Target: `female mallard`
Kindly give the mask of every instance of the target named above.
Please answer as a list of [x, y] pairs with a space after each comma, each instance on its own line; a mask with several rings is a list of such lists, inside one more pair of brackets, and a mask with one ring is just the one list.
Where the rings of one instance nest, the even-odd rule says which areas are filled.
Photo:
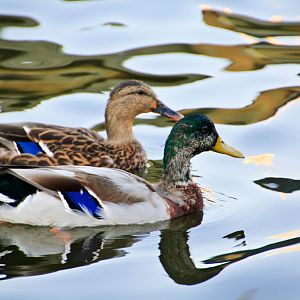
[[0, 175], [0, 220], [8, 222], [60, 227], [92, 226], [103, 225], [143, 223], [150, 223], [176, 217], [203, 209], [203, 200], [200, 188], [192, 180], [189, 168], [191, 158], [201, 152], [211, 150], [235, 157], [243, 157], [240, 152], [226, 145], [219, 137], [213, 123], [206, 116], [198, 114], [188, 116], [180, 120], [173, 128], [166, 142], [163, 162], [164, 174], [161, 182], [156, 185], [152, 185], [137, 176], [118, 169], [99, 168], [84, 166], [70, 166], [35, 168], [19, 168], [3, 169]]
[[0, 163], [10, 165], [46, 166], [63, 165], [80, 165], [110, 167], [123, 169], [131, 172], [145, 168], [147, 160], [145, 152], [142, 146], [135, 138], [132, 131], [133, 120], [139, 113], [155, 112], [177, 121], [182, 117], [180, 114], [170, 109], [159, 100], [151, 88], [143, 82], [135, 80], [126, 80], [117, 85], [111, 92], [106, 108], [105, 117], [107, 136], [106, 141], [95, 132], [84, 128], [71, 128], [35, 123], [0, 124]]

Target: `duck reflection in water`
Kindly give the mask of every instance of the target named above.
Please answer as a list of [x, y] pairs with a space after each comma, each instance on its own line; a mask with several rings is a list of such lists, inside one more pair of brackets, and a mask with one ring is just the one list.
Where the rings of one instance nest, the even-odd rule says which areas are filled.
[[[1, 224], [0, 229], [0, 279], [4, 280], [24, 276], [32, 276], [45, 274], [88, 265], [106, 260], [130, 255], [130, 249], [134, 244], [143, 240], [149, 233], [157, 230], [161, 231], [159, 246], [160, 253], [159, 259], [164, 269], [172, 280], [178, 284], [189, 285], [199, 284], [217, 275], [227, 266], [250, 256], [274, 249], [295, 244], [300, 242], [300, 238], [296, 238], [271, 244], [255, 249], [251, 249], [222, 254], [202, 261], [203, 267], [197, 268], [191, 256], [188, 243], [189, 237], [189, 230], [200, 225], [202, 221], [203, 213], [198, 212], [176, 219], [152, 224], [90, 228], [75, 228], [62, 231], [57, 234], [51, 234], [46, 227], [33, 227], [24, 225], [6, 224]], [[215, 266], [209, 267], [210, 263]]]
[[[89, 227], [67, 229], [56, 232], [50, 232], [47, 227], [41, 227], [3, 223], [0, 227], [0, 279], [4, 280], [16, 277], [40, 275], [91, 264], [106, 260], [125, 256], [130, 254], [129, 248], [146, 237], [149, 233], [161, 229], [162, 235], [161, 253], [168, 250], [166, 248], [170, 247], [170, 251], [174, 250], [177, 245], [172, 245], [174, 239], [171, 239], [171, 245], [168, 239], [168, 235], [174, 232], [184, 232], [192, 227], [199, 225], [202, 220], [203, 212], [188, 215], [187, 218], [179, 218], [175, 220], [159, 222], [152, 224], [117, 226], [109, 226], [93, 228]], [[186, 244], [187, 240], [178, 240], [179, 244], [183, 242]]]

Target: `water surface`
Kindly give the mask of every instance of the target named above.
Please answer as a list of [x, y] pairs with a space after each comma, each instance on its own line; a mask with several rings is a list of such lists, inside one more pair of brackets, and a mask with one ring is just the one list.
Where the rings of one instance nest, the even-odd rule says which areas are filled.
[[[120, 80], [132, 78], [143, 80], [151, 85], [162, 101], [184, 114], [199, 112], [209, 115], [216, 124], [218, 131], [225, 141], [242, 151], [247, 158], [240, 160], [212, 153], [205, 153], [192, 159], [192, 168], [195, 180], [203, 189], [205, 200], [204, 212], [152, 225], [68, 229], [56, 234], [50, 233], [48, 228], [0, 224], [0, 297], [4, 299], [102, 298], [109, 299], [161, 299], [299, 299], [298, 285], [300, 253], [299, 148], [300, 143], [299, 126], [300, 104], [299, 100], [300, 24], [297, 1], [272, 0], [231, 2], [212, 0], [201, 2], [192, 0], [142, 1], [133, 0], [85, 1], [67, 1], [1, 0], [0, 13], [0, 122], [35, 121], [70, 126], [82, 126], [95, 129], [104, 135], [104, 110], [109, 91]], [[135, 121], [134, 133], [145, 147], [151, 164], [147, 180], [154, 182], [160, 178], [164, 143], [173, 123], [153, 114], [144, 114]]]

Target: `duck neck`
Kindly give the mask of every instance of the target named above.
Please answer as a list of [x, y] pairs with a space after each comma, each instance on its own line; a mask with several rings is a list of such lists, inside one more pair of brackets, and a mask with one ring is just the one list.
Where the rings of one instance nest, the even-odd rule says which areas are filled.
[[135, 139], [132, 131], [133, 121], [132, 119], [114, 118], [115, 117], [106, 119], [105, 123], [107, 135], [107, 139], [109, 142], [116, 143], [122, 143], [131, 141]]
[[190, 161], [193, 156], [192, 151], [185, 149], [172, 149], [167, 152], [165, 148], [165, 153], [163, 163], [164, 161], [164, 169], [163, 180], [167, 186], [172, 186], [186, 184], [192, 182], [192, 179], [190, 171]]
[[[106, 107], [105, 116], [105, 123], [107, 135], [107, 140], [112, 143], [121, 143], [133, 141], [134, 137], [132, 129], [133, 125], [133, 121], [136, 115], [137, 115], [133, 109], [129, 108], [120, 110], [120, 104], [119, 106], [117, 101], [110, 101]], [[122, 108], [125, 105], [121, 105]]]

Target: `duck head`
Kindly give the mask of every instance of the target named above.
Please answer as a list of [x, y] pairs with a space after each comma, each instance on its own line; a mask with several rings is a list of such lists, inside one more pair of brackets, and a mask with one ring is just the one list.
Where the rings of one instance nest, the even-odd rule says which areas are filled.
[[[141, 113], [153, 112], [161, 114], [161, 115], [176, 121], [180, 120], [183, 116], [177, 112], [172, 110], [159, 100], [155, 93], [148, 85], [141, 81], [135, 80], [125, 80], [114, 87], [110, 94], [105, 113], [106, 121], [106, 128], [109, 140], [115, 139], [116, 131], [120, 132], [120, 129], [116, 129], [117, 124], [121, 123], [123, 128], [127, 128], [128, 135], [133, 123], [134, 118]], [[122, 133], [123, 137], [124, 133]]]
[[165, 145], [163, 162], [164, 168], [164, 181], [170, 184], [185, 183], [191, 181], [191, 177], [189, 169], [190, 165], [190, 159], [196, 155], [206, 151], [214, 151], [234, 157], [239, 158], [243, 158], [243, 154], [239, 151], [228, 145], [223, 141], [217, 132], [213, 123], [207, 116], [200, 114], [193, 114], [185, 117], [175, 124], [169, 135]]
[[[163, 102], [160, 101], [154, 91], [145, 83], [141, 81], [135, 80], [125, 80], [120, 83], [112, 90], [110, 94], [110, 98], [106, 110], [108, 114], [111, 112], [113, 106], [115, 110], [125, 110], [127, 115], [135, 116], [142, 113], [153, 112], [158, 113], [175, 121], [179, 120], [184, 116], [166, 106]], [[118, 105], [118, 109], [114, 106]]]

